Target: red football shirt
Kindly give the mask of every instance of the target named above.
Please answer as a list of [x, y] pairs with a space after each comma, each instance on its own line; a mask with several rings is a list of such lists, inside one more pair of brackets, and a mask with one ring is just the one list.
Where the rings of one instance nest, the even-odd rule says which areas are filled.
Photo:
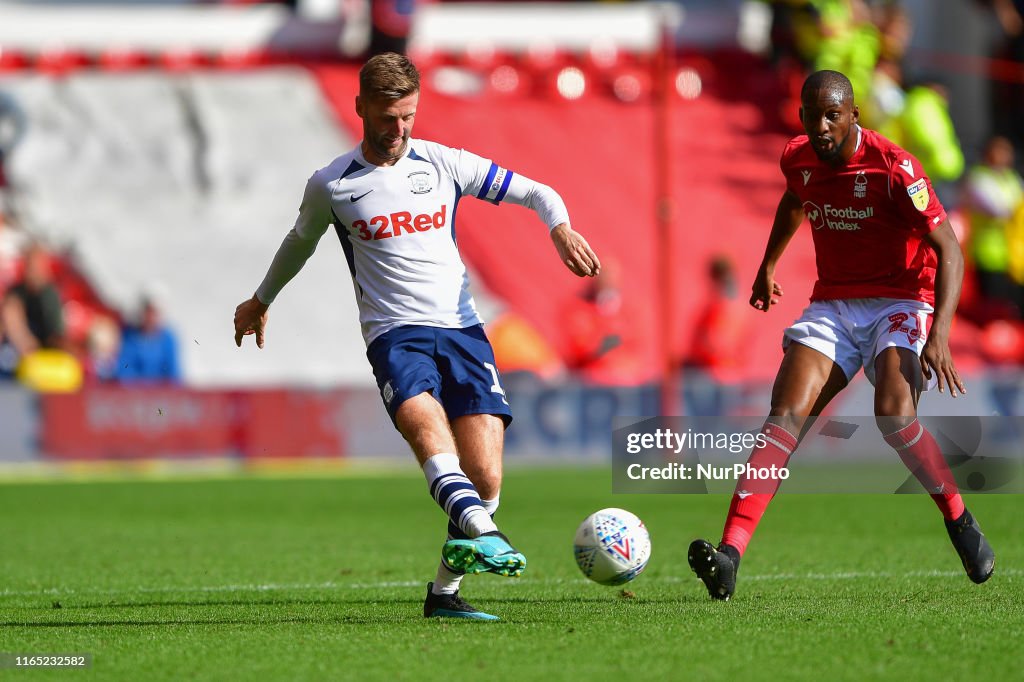
[[835, 168], [818, 159], [805, 134], [794, 138], [785, 147], [780, 163], [789, 190], [799, 198], [812, 229], [818, 276], [810, 300], [882, 297], [917, 300], [934, 304], [934, 286], [937, 256], [922, 238], [946, 220], [946, 213], [916, 158], [874, 131], [862, 128], [859, 148], [845, 165]]

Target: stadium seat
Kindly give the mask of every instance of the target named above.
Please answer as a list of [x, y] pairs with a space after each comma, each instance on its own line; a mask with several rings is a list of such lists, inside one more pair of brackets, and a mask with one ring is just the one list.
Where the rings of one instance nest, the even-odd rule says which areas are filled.
[[156, 61], [158, 66], [166, 70], [174, 72], [190, 70], [208, 65], [210, 61], [208, 57], [199, 51], [190, 49], [176, 49], [166, 51], [159, 55]]
[[37, 57], [34, 67], [39, 71], [53, 75], [65, 75], [70, 72], [88, 66], [91, 62], [90, 57], [81, 51], [58, 49], [42, 51]]
[[1016, 320], [1008, 320], [1002, 319], [992, 321], [984, 326], [981, 336], [982, 352], [988, 361], [998, 364], [1019, 364], [1024, 362], [1024, 323]]
[[264, 50], [233, 50], [229, 49], [221, 52], [213, 57], [212, 62], [213, 66], [225, 69], [248, 69], [264, 65], [270, 62], [270, 55]]
[[147, 67], [152, 63], [152, 57], [144, 51], [126, 48], [114, 48], [103, 51], [97, 58], [97, 65], [105, 71], [124, 71]]
[[68, 393], [77, 391], [83, 383], [83, 369], [75, 357], [65, 351], [50, 349], [41, 349], [33, 352], [22, 358], [16, 371], [17, 380], [30, 389], [45, 393]]
[[31, 64], [31, 60], [24, 52], [0, 47], [0, 72], [13, 71], [28, 68]]

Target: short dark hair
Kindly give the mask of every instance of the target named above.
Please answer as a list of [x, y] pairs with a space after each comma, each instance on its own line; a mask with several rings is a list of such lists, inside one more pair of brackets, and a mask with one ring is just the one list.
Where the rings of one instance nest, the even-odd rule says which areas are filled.
[[854, 94], [851, 82], [845, 75], [837, 71], [829, 70], [821, 70], [808, 75], [801, 89], [801, 101], [813, 93], [824, 90], [841, 97], [841, 101], [848, 102], [852, 105], [854, 101]]
[[363, 65], [359, 75], [360, 95], [366, 97], [379, 97], [391, 100], [397, 100], [419, 91], [420, 87], [420, 77], [417, 68], [406, 56], [391, 52], [375, 55]]

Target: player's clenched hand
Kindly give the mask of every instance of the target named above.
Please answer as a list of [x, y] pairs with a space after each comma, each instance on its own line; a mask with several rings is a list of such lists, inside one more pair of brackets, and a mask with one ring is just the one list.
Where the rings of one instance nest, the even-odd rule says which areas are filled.
[[245, 301], [237, 306], [234, 315], [235, 341], [237, 346], [241, 347], [243, 337], [255, 333], [257, 348], [263, 348], [265, 332], [268, 316], [268, 305], [263, 303], [255, 296]]
[[762, 268], [759, 270], [752, 287], [752, 294], [749, 300], [749, 304], [756, 309], [768, 312], [770, 306], [778, 303], [779, 298], [784, 294], [780, 284], [775, 281], [772, 274]]
[[939, 392], [943, 392], [947, 387], [952, 397], [957, 397], [957, 390], [961, 394], [966, 394], [966, 388], [954, 365], [946, 337], [933, 331], [929, 336], [922, 350], [920, 358], [922, 372], [926, 381], [930, 381], [934, 373], [936, 377]]
[[600, 261], [583, 236], [576, 232], [566, 223], [562, 223], [554, 228], [550, 234], [562, 262], [577, 276], [596, 276], [600, 271]]

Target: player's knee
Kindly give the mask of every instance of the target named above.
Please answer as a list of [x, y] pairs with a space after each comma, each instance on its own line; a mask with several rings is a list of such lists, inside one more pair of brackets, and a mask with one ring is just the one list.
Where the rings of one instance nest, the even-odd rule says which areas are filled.
[[875, 394], [874, 409], [877, 422], [880, 428], [891, 426], [893, 420], [910, 422], [916, 415], [916, 407], [912, 398], [907, 396], [881, 395]]
[[493, 499], [499, 496], [501, 485], [501, 467], [487, 464], [472, 464], [464, 462], [463, 469], [467, 476], [473, 483], [482, 499]]
[[804, 412], [791, 406], [779, 404], [772, 406], [768, 421], [785, 429], [792, 434], [800, 434], [808, 415]]
[[883, 437], [887, 437], [904, 429], [912, 423], [915, 417], [899, 416], [876, 415], [875, 421], [877, 429]]
[[499, 496], [501, 487], [501, 474], [499, 470], [488, 469], [480, 475], [480, 482], [477, 487], [482, 499], [493, 499]]
[[912, 423], [916, 418], [912, 402], [908, 408], [897, 401], [886, 401], [882, 402], [876, 401], [875, 408], [875, 418], [876, 426], [883, 437], [900, 431]]

